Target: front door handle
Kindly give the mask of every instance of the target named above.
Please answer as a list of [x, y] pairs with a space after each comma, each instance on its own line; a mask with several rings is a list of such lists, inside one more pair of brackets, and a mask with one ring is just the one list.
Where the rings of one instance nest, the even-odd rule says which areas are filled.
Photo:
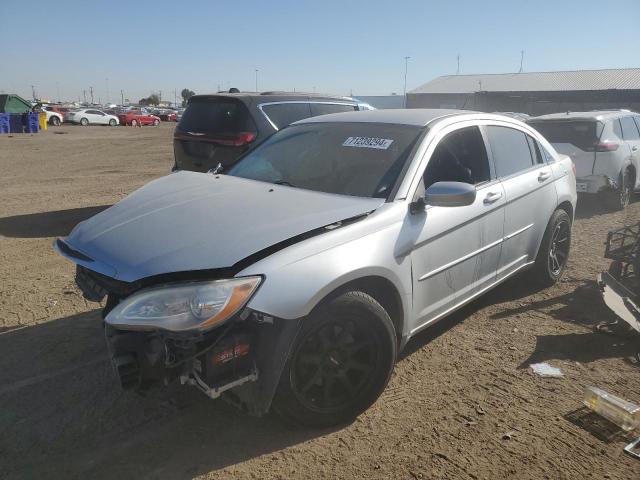
[[551, 174], [549, 171], [543, 171], [539, 173], [538, 177], [538, 181], [542, 182], [545, 181], [550, 178]]
[[484, 202], [486, 204], [490, 204], [494, 203], [499, 200], [504, 195], [500, 192], [491, 192], [486, 195]]
[[634, 152], [638, 150], [638, 147], [634, 145], [635, 146], [632, 146], [631, 150]]

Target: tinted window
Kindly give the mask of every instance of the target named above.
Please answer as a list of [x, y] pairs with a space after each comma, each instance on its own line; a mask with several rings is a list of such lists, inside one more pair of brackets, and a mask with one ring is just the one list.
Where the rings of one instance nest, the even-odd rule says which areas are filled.
[[498, 177], [505, 177], [530, 168], [533, 164], [531, 153], [528, 144], [526, 136], [523, 132], [508, 127], [488, 126], [486, 129], [489, 139], [490, 147], [493, 155], [496, 171]]
[[539, 145], [538, 145], [537, 141], [530, 136], [526, 135], [532, 157], [534, 158], [534, 163], [538, 163], [539, 164], [544, 163], [540, 149]]
[[230, 99], [202, 98], [201, 99], [191, 100], [182, 117], [179, 124], [179, 128], [184, 131], [210, 134], [223, 137], [235, 135], [240, 132], [256, 132], [256, 127], [247, 109], [242, 102]]
[[311, 115], [316, 116], [334, 113], [346, 112], [355, 111], [356, 107], [353, 105], [338, 104], [316, 103], [311, 103]]
[[613, 130], [616, 136], [621, 139], [623, 138], [623, 134], [620, 122], [618, 119], [616, 119], [612, 121], [613, 126]]
[[412, 126], [363, 123], [323, 123], [317, 124], [295, 125], [276, 133], [246, 156], [227, 173], [230, 175], [273, 183], [281, 183], [306, 189], [338, 194], [366, 197], [388, 198], [422, 129]]
[[490, 180], [491, 176], [489, 164], [483, 138], [477, 126], [459, 130], [449, 134], [440, 141], [430, 159], [424, 175], [425, 188], [439, 181], [457, 181], [472, 184], [478, 184]]
[[548, 142], [553, 143], [568, 143], [578, 147], [584, 150], [592, 148], [594, 144], [598, 143], [603, 127], [602, 123], [594, 121], [575, 121], [562, 120], [558, 121], [532, 121], [528, 123], [545, 137]]
[[628, 116], [629, 117], [624, 117], [620, 119], [622, 128], [623, 138], [626, 140], [636, 140], [640, 139], [640, 135], [637, 127], [632, 117]]
[[639, 130], [640, 132], [640, 116], [635, 116], [633, 117], [637, 127]]
[[310, 106], [309, 103], [284, 103], [282, 104], [265, 105], [262, 107], [263, 111], [276, 126], [279, 129], [283, 128], [294, 122], [311, 116]]

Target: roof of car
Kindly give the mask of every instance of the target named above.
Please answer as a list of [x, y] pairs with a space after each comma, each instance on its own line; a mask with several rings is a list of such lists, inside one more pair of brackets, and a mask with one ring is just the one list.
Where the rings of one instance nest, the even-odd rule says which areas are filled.
[[[329, 114], [317, 117], [311, 117], [294, 123], [297, 124], [335, 122], [349, 122], [382, 123], [418, 126], [423, 127], [435, 120], [441, 118], [456, 115], [477, 114], [477, 112], [463, 110], [445, 109], [385, 109], [383, 110], [372, 110]], [[492, 116], [496, 116], [491, 114], [485, 114]]]
[[324, 94], [320, 94], [296, 92], [266, 92], [262, 93], [256, 92], [246, 92], [230, 93], [224, 92], [222, 93], [200, 94], [190, 97], [190, 101], [194, 99], [222, 97], [237, 98], [255, 101], [257, 103], [266, 103], [284, 101], [300, 101], [307, 100], [316, 101], [321, 100], [336, 101], [355, 104], [359, 102], [349, 97], [335, 96]]
[[617, 118], [631, 114], [635, 114], [636, 113], [629, 110], [605, 110], [601, 111], [571, 112], [554, 113], [535, 117], [528, 120], [530, 122], [542, 121], [573, 120], [604, 120], [612, 118]]

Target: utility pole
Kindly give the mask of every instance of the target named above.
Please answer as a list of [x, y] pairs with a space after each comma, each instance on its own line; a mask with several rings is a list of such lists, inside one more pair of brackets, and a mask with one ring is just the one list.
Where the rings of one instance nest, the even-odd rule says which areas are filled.
[[258, 71], [259, 71], [256, 67], [255, 72], [255, 88], [256, 94], [258, 91]]
[[83, 90], [84, 103], [87, 103], [86, 89]]
[[404, 100], [403, 98], [404, 107], [402, 108], [406, 108], [406, 92], [407, 80], [408, 64], [408, 60], [412, 57], [406, 56], [404, 57], [405, 61], [405, 65], [404, 80]]
[[122, 88], [120, 92], [121, 94], [121, 105], [124, 106], [124, 94]]
[[93, 106], [94, 102], [93, 88], [91, 85], [90, 88], [90, 93], [91, 103]]
[[517, 73], [522, 73], [523, 71], [523, 64], [524, 54], [524, 50], [521, 50], [521, 58], [519, 72]]
[[106, 78], [106, 102], [109, 103], [110, 103], [109, 85], [109, 80], [110, 79]]
[[177, 89], [174, 88], [174, 108], [177, 107]]
[[457, 58], [457, 66], [456, 75], [459, 75], [460, 73], [460, 56], [458, 53]]
[[35, 86], [33, 85], [31, 85], [32, 91], [32, 95], [34, 102], [36, 99]]

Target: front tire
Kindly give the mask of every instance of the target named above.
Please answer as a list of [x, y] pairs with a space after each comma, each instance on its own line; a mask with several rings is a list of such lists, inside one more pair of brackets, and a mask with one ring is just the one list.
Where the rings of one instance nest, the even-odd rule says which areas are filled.
[[570, 251], [571, 237], [571, 218], [564, 210], [558, 209], [553, 213], [545, 231], [535, 263], [533, 273], [534, 278], [541, 286], [548, 287], [554, 285], [562, 276], [564, 272]]
[[138, 125], [138, 121], [135, 119], [134, 118], [131, 122], [131, 126], [133, 127], [137, 127]]
[[87, 126], [89, 123], [88, 119], [87, 118], [83, 118], [80, 120], [80, 124], [83, 126]]
[[360, 291], [349, 291], [324, 302], [305, 319], [283, 370], [274, 400], [274, 408], [284, 418], [306, 426], [325, 427], [343, 424], [352, 420], [373, 404], [386, 387], [394, 367], [397, 351], [397, 344], [394, 326], [387, 312], [374, 298]]
[[56, 116], [52, 116], [49, 122], [51, 126], [59, 126], [61, 122], [60, 123], [60, 119]]
[[109, 122], [109, 126], [116, 126], [117, 123], [115, 119], [110, 119]]
[[155, 126], [158, 126], [160, 123], [161, 122], [157, 119], [156, 118], [153, 122], [154, 127]]

